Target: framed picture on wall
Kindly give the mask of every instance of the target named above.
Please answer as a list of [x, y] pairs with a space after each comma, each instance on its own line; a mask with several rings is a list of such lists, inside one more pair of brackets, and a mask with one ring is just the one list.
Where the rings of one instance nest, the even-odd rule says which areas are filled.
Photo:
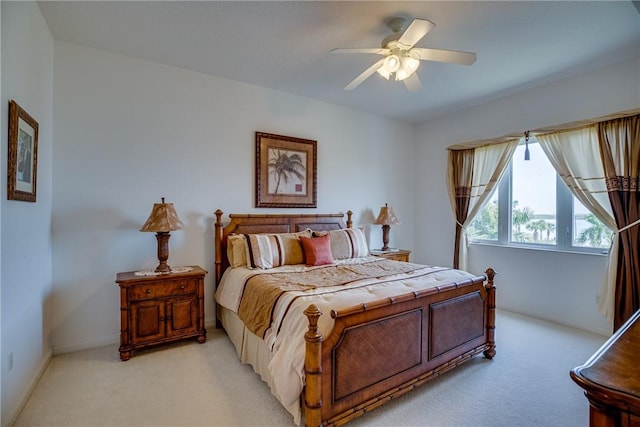
[[12, 99], [9, 103], [8, 162], [8, 199], [32, 202], [36, 202], [37, 172], [38, 130], [38, 123]]
[[316, 192], [317, 176], [317, 141], [271, 134], [256, 131], [256, 207], [293, 208], [317, 208], [317, 196]]

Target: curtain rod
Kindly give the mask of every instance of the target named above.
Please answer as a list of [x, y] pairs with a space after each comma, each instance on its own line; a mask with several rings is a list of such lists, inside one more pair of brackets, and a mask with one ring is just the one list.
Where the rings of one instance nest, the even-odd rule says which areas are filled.
[[[535, 136], [536, 134], [541, 135], [575, 130], [608, 121], [638, 115], [640, 115], [640, 108], [627, 110], [591, 119], [575, 121], [557, 125], [535, 129], [530, 129], [529, 132]], [[514, 140], [518, 140], [522, 138], [523, 132], [504, 135], [500, 137], [487, 139], [464, 142], [447, 147], [447, 150], [463, 150], [477, 148], [490, 145], [495, 145], [509, 142]]]

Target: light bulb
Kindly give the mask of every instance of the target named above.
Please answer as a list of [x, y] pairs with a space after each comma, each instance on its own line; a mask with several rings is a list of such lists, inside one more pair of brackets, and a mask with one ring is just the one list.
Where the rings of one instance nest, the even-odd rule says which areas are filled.
[[416, 71], [420, 64], [419, 60], [408, 56], [401, 58], [401, 66], [397, 72], [395, 77], [397, 81], [401, 81], [407, 78]]
[[420, 60], [410, 57], [406, 57], [404, 63], [405, 68], [406, 68], [412, 72], [415, 72], [418, 68], [420, 64]]
[[400, 68], [396, 73], [395, 77], [396, 81], [401, 81], [405, 79], [410, 76], [411, 72], [409, 72], [405, 69], [404, 68]]
[[400, 60], [397, 55], [390, 55], [385, 58], [384, 65], [388, 72], [391, 73], [395, 72], [399, 69], [400, 65]]

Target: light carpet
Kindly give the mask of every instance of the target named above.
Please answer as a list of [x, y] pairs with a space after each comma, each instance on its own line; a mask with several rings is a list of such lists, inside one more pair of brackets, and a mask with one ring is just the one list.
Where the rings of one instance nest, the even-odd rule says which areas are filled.
[[[250, 367], [239, 363], [234, 348], [223, 331], [210, 328], [206, 344], [199, 344], [191, 340], [137, 352], [128, 362], [121, 362], [115, 345], [55, 356], [16, 421], [15, 426], [123, 427], [162, 426], [172, 427], [209, 426], [294, 426], [292, 419]], [[369, 413], [349, 424], [355, 426], [506, 426], [588, 426], [588, 403], [581, 390], [569, 377], [570, 369], [585, 362], [605, 341], [606, 337], [499, 310], [496, 331], [497, 355], [491, 362], [479, 355], [464, 365]]]

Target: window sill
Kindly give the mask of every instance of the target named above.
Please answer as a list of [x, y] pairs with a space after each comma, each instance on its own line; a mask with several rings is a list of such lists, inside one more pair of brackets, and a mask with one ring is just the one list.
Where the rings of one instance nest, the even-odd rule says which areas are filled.
[[605, 249], [597, 250], [599, 249], [585, 251], [552, 247], [539, 245], [515, 244], [512, 243], [508, 244], [502, 244], [489, 241], [474, 241], [469, 243], [470, 246], [485, 246], [505, 248], [505, 249], [509, 248], [529, 250], [537, 251], [567, 253], [571, 254], [607, 257], [609, 251]]

